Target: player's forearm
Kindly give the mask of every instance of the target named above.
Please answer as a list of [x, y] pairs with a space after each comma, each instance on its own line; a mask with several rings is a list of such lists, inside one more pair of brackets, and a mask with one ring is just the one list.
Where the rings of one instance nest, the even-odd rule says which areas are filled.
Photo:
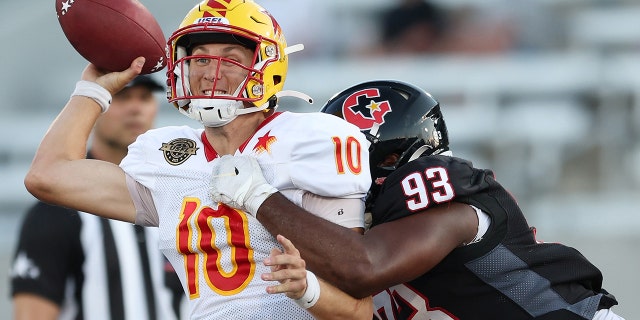
[[326, 319], [330, 320], [349, 319], [349, 320], [362, 319], [371, 320], [373, 313], [373, 302], [371, 297], [366, 297], [362, 299], [356, 299], [339, 290], [335, 287], [319, 279], [320, 285], [320, 298], [314, 306], [308, 309], [316, 319]]
[[57, 183], [65, 181], [71, 168], [67, 165], [73, 160], [85, 158], [87, 141], [93, 126], [101, 111], [99, 105], [90, 98], [73, 96], [63, 110], [54, 121], [41, 142], [25, 180], [26, 188], [36, 197], [46, 201], [55, 199], [58, 191]]
[[290, 239], [296, 246], [307, 263], [307, 267], [326, 281], [334, 285], [354, 297], [361, 298], [371, 295], [372, 289], [369, 282], [375, 269], [375, 263], [371, 261], [371, 248], [366, 245], [362, 235], [318, 217], [295, 205], [279, 193], [275, 193], [265, 200], [258, 211], [257, 218], [273, 235], [281, 234]]
[[81, 96], [73, 96], [51, 125], [44, 137], [39, 147], [34, 160], [35, 164], [39, 164], [41, 159], [44, 162], [67, 161], [85, 158], [87, 141], [94, 125], [101, 112], [101, 108], [93, 99]]

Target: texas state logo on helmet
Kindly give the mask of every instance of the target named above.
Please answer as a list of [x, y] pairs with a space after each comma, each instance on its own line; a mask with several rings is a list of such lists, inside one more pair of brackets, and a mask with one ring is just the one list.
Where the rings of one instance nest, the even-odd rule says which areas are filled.
[[375, 124], [382, 125], [385, 121], [385, 115], [393, 110], [389, 101], [381, 99], [380, 90], [377, 88], [367, 88], [355, 92], [346, 98], [342, 106], [342, 114], [344, 119], [357, 126], [362, 130], [370, 130]]

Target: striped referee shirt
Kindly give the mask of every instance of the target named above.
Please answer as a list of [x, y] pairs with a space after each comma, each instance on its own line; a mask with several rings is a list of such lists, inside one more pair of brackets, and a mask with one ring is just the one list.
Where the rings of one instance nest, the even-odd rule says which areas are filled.
[[[60, 319], [120, 319], [124, 320], [131, 319], [177, 319], [179, 300], [184, 294], [172, 269], [165, 269], [165, 259], [158, 248], [158, 233], [156, 228], [145, 228], [124, 222], [106, 219], [86, 213], [38, 202], [28, 212], [23, 222], [11, 272], [12, 295], [27, 293], [38, 295], [58, 304], [61, 308]], [[174, 284], [171, 288], [166, 284]]]

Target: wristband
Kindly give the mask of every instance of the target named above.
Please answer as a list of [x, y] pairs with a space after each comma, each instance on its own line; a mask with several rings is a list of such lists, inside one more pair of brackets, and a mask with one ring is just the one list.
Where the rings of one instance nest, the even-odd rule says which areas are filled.
[[97, 102], [100, 106], [103, 113], [107, 111], [111, 102], [112, 97], [110, 93], [104, 88], [98, 84], [90, 81], [81, 80], [76, 83], [75, 89], [71, 95], [71, 97], [76, 96], [82, 96], [90, 98]]
[[294, 300], [297, 304], [303, 308], [307, 309], [313, 307], [319, 299], [320, 295], [320, 285], [318, 280], [314, 273], [308, 270], [307, 271], [306, 279], [307, 281], [307, 287], [305, 292], [301, 298]]

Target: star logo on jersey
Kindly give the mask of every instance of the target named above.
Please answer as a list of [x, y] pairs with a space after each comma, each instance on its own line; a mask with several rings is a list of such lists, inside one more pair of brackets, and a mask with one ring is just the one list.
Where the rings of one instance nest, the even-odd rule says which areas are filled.
[[257, 155], [258, 154], [265, 152], [271, 153], [271, 149], [270, 148], [273, 143], [277, 141], [277, 138], [274, 136], [270, 136], [270, 131], [268, 131], [265, 135], [259, 138], [258, 137], [258, 142], [256, 144], [253, 149]]
[[380, 125], [385, 122], [384, 118], [386, 114], [392, 111], [391, 105], [388, 100], [380, 101], [376, 101], [376, 98], [380, 98], [380, 93], [378, 88], [370, 88], [357, 91], [345, 99], [342, 108], [344, 118], [349, 122], [356, 125], [362, 130], [369, 130], [376, 124]]
[[171, 165], [176, 166], [181, 164], [185, 162], [190, 156], [195, 155], [197, 150], [200, 149], [196, 145], [196, 141], [184, 138], [178, 138], [166, 143], [162, 143], [162, 147], [158, 150], [163, 151], [165, 160]]

